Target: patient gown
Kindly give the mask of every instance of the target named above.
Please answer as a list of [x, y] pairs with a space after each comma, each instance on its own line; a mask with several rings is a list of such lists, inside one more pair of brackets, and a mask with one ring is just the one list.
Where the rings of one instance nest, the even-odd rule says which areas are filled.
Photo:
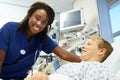
[[60, 67], [56, 72], [56, 73], [68, 76], [73, 80], [115, 80], [113, 79], [114, 77], [114, 73], [113, 75], [112, 71], [110, 71], [107, 67], [106, 68], [104, 64], [97, 62], [87, 62], [83, 61], [79, 63], [72, 63], [66, 64]]

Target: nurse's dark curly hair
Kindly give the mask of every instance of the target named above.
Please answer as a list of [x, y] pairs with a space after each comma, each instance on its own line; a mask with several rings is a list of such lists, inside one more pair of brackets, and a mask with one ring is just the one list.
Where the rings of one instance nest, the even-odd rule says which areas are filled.
[[26, 31], [30, 28], [29, 27], [28, 23], [29, 19], [36, 10], [40, 9], [44, 9], [46, 12], [48, 16], [48, 23], [43, 31], [39, 32], [37, 35], [41, 37], [39, 38], [43, 41], [46, 37], [48, 31], [51, 27], [51, 25], [53, 22], [55, 15], [55, 13], [53, 9], [47, 4], [43, 2], [38, 1], [38, 2], [33, 3], [30, 7], [28, 11], [26, 16], [24, 18], [19, 24], [19, 26], [18, 30]]

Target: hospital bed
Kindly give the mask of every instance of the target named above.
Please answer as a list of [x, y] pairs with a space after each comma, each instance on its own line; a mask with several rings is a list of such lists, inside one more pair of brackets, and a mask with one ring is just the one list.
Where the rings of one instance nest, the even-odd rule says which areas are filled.
[[[120, 42], [114, 42], [113, 44], [112, 42], [113, 50], [112, 54], [103, 62], [106, 66], [107, 64], [107, 67], [111, 69], [115, 75], [115, 77], [116, 79], [114, 80], [120, 80]], [[57, 73], [53, 74], [55, 73], [52, 74], [49, 76], [50, 80], [73, 80], [71, 79], [70, 78], [66, 76], [61, 74], [55, 74]], [[59, 65], [59, 66], [57, 66], [54, 70], [54, 71], [60, 66], [59, 60], [57, 63], [56, 63], [57, 59], [54, 63], [55, 63]], [[55, 67], [54, 65], [53, 69]]]

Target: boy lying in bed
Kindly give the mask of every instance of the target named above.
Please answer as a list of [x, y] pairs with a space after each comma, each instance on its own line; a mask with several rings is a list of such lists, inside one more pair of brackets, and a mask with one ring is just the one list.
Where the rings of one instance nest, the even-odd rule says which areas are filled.
[[80, 57], [82, 61], [83, 62], [77, 63], [69, 63], [62, 66], [54, 73], [48, 77], [48, 76], [43, 73], [39, 72], [35, 74], [31, 77], [26, 78], [25, 80], [61, 80], [63, 76], [64, 78], [64, 80], [114, 80], [113, 77], [114, 79], [114, 74], [112, 74], [112, 73], [102, 62], [110, 55], [113, 50], [112, 46], [108, 42], [101, 38], [96, 36], [92, 36], [86, 41], [87, 42], [83, 45], [82, 50]]

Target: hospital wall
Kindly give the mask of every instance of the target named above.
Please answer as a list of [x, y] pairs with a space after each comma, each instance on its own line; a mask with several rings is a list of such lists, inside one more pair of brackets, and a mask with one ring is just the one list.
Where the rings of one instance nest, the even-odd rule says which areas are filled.
[[99, 24], [99, 18], [98, 13], [96, 0], [91, 0], [89, 3], [89, 0], [75, 0], [74, 4], [73, 5], [73, 9], [83, 9], [83, 15], [82, 15], [86, 24], [85, 29], [89, 29], [91, 27], [96, 27], [97, 24]]
[[48, 4], [54, 9], [55, 13], [55, 20], [56, 18], [59, 22], [59, 15], [60, 13], [65, 11], [70, 10], [73, 8], [72, 4], [73, 0], [60, 0], [59, 2], [55, 0], [47, 1], [49, 0], [28, 0], [30, 1], [26, 0], [0, 0], [0, 28], [1, 28], [3, 24], [9, 21], [21, 21], [24, 17], [25, 16], [27, 11], [29, 8], [29, 7], [33, 2], [40, 1], [46, 2]]
[[26, 13], [27, 8], [19, 6], [12, 5], [3, 3], [0, 3], [0, 29], [6, 22], [13, 21], [18, 21], [18, 22], [22, 20]]
[[84, 16], [86, 23], [86, 28], [84, 29], [90, 29], [88, 28], [96, 26], [96, 24], [99, 25], [100, 35], [101, 36], [106, 40], [111, 43], [113, 42], [112, 30], [111, 25], [109, 11], [109, 6], [106, 0], [89, 0], [91, 1], [87, 0], [75, 0], [74, 5], [73, 3], [73, 7], [74, 9], [81, 8], [84, 10]]

